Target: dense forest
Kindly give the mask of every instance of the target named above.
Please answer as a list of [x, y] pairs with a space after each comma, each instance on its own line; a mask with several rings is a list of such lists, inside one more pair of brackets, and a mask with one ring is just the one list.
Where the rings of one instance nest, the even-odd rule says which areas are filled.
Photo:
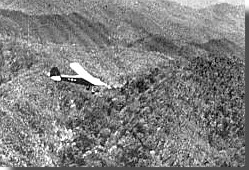
[[[150, 0], [133, 2], [128, 0], [118, 2], [109, 0], [73, 1], [69, 4], [64, 1], [36, 1], [27, 7], [28, 0], [7, 0], [0, 3], [0, 160], [0, 166], [15, 167], [39, 167], [43, 166], [62, 167], [222, 167], [245, 167], [245, 67], [243, 7], [224, 4], [211, 6], [202, 10], [192, 9], [167, 0], [154, 1]], [[72, 73], [68, 66], [70, 62], [78, 62], [93, 75], [116, 88], [110, 89], [102, 89], [94, 95], [83, 86], [64, 82], [53, 82], [45, 73], [55, 66], [63, 73]], [[44, 5], [48, 7], [41, 10]]]

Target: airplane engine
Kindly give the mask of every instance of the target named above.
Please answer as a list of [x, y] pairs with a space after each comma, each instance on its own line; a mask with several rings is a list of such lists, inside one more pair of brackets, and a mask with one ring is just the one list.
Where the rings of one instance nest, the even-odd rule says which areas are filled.
[[50, 76], [52, 80], [57, 81], [61, 81], [61, 75], [59, 69], [57, 67], [53, 67], [50, 71]]

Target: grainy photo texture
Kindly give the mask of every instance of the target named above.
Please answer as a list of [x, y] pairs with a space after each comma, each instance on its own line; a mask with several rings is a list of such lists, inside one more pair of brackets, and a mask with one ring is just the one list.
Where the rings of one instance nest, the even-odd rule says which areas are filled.
[[245, 14], [246, 8], [244, 0], [0, 0], [0, 167], [245, 167]]

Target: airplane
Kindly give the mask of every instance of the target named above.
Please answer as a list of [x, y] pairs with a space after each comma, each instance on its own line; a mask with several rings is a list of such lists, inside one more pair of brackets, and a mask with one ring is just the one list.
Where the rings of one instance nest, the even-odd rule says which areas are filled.
[[[85, 85], [87, 90], [90, 90], [91, 87], [98, 86], [110, 89], [112, 87], [103, 82], [99, 79], [95, 77], [94, 77], [83, 68], [79, 63], [75, 62], [74, 63], [70, 63], [70, 68], [76, 72], [78, 74], [76, 75], [62, 75], [57, 67], [55, 67], [51, 68], [50, 73], [47, 74], [51, 79], [58, 82], [61, 81], [71, 82], [77, 84]], [[92, 87], [92, 92], [94, 93], [93, 89]]]

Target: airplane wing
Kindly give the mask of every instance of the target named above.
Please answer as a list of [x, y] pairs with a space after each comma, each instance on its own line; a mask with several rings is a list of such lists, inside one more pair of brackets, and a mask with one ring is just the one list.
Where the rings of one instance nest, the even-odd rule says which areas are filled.
[[108, 87], [108, 85], [100, 80], [100, 79], [94, 77], [90, 74], [78, 63], [70, 63], [71, 70], [72, 68], [79, 76], [87, 81], [88, 81], [93, 84], [97, 86], [104, 86]]

